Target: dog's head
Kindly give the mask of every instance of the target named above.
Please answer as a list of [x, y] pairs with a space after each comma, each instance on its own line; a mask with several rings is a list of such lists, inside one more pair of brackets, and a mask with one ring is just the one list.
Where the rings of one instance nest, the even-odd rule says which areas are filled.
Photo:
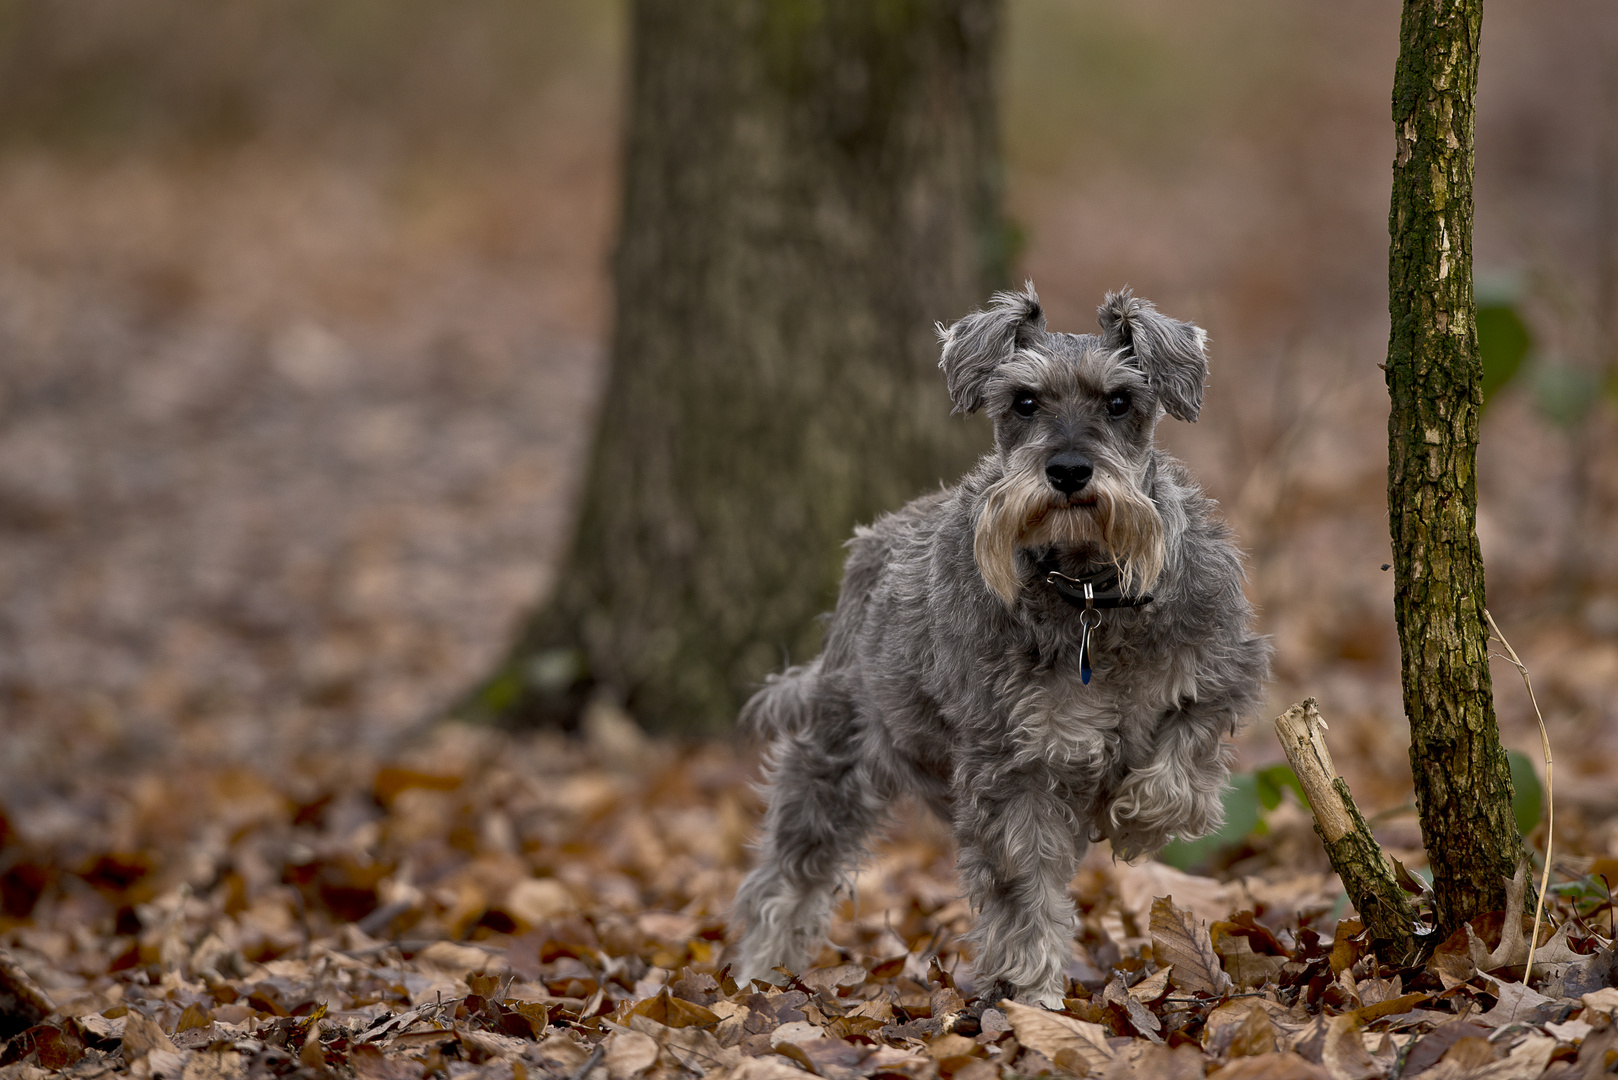
[[1031, 281], [1022, 293], [998, 293], [987, 308], [939, 330], [943, 347], [940, 365], [958, 412], [988, 411], [1004, 475], [983, 494], [976, 523], [975, 558], [987, 584], [1010, 605], [1021, 588], [1016, 551], [1049, 548], [1092, 552], [1117, 564], [1126, 589], [1149, 589], [1161, 571], [1164, 557], [1163, 522], [1150, 496], [1153, 434], [1162, 413], [1193, 422], [1199, 413], [1207, 370], [1206, 335], [1199, 327], [1160, 315], [1150, 303], [1125, 291], [1108, 294], [1099, 310], [1100, 335], [1050, 333]]

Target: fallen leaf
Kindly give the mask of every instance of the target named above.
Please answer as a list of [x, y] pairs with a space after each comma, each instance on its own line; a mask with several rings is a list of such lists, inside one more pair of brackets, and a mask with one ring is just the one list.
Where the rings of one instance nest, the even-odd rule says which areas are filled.
[[1161, 1022], [1142, 1002], [1131, 995], [1124, 985], [1121, 974], [1116, 974], [1104, 989], [1101, 1000], [1105, 1003], [1116, 1005], [1122, 1010], [1137, 1033], [1153, 1042], [1161, 1042]]
[[1356, 985], [1358, 995], [1365, 1006], [1373, 1006], [1402, 997], [1402, 977], [1396, 973], [1392, 979], [1368, 978], [1359, 980]]
[[377, 802], [385, 806], [391, 805], [403, 791], [413, 789], [423, 789], [433, 791], [453, 791], [461, 785], [462, 779], [457, 776], [433, 773], [397, 766], [384, 766], [377, 771], [372, 787]]
[[534, 1052], [543, 1060], [559, 1069], [571, 1074], [586, 1062], [591, 1054], [591, 1050], [580, 1044], [572, 1034], [568, 1032], [551, 1035], [538, 1044]]
[[631, 1028], [656, 1039], [660, 1049], [686, 1069], [705, 1072], [710, 1069], [733, 1067], [740, 1062], [741, 1055], [737, 1050], [722, 1046], [713, 1032], [699, 1027], [669, 1028], [641, 1016], [631, 1016], [630, 1021]]
[[1147, 926], [1157, 897], [1173, 896], [1200, 920], [1207, 923], [1228, 919], [1233, 909], [1243, 904], [1240, 886], [1186, 873], [1156, 861], [1138, 864], [1119, 864], [1114, 868], [1119, 896], [1124, 906], [1132, 915], [1138, 926]]
[[657, 1041], [645, 1034], [627, 1029], [611, 1033], [605, 1042], [606, 1050], [603, 1060], [611, 1080], [630, 1080], [656, 1063], [659, 1051]]
[[1065, 1051], [1084, 1065], [1088, 1071], [1104, 1067], [1114, 1056], [1108, 1043], [1106, 1031], [1099, 1025], [1012, 1001], [1001, 1004], [1018, 1043], [1061, 1065], [1060, 1056]]
[[1229, 1056], [1233, 1058], [1244, 1057], [1254, 1057], [1276, 1053], [1279, 1049], [1279, 1034], [1263, 1008], [1254, 1008], [1248, 1014], [1247, 1018], [1234, 1033], [1229, 1044]]
[[435, 941], [414, 955], [416, 962], [436, 969], [452, 977], [459, 982], [464, 982], [467, 975], [473, 973], [505, 972], [510, 970], [509, 964], [503, 959], [474, 946], [462, 945], [449, 941]]
[[1151, 1004], [1165, 996], [1169, 989], [1169, 971], [1165, 966], [1128, 989], [1128, 995], [1143, 1004]]
[[1537, 1023], [1554, 1013], [1559, 1008], [1555, 1001], [1519, 983], [1503, 981], [1484, 975], [1482, 979], [1490, 985], [1490, 989], [1497, 997], [1497, 1004], [1487, 1012], [1477, 1017], [1479, 1022], [1497, 1027], [1512, 1023]]
[[1514, 1047], [1505, 1058], [1470, 1069], [1464, 1075], [1467, 1080], [1533, 1080], [1544, 1073], [1556, 1048], [1556, 1038], [1540, 1035], [1529, 1035]]
[[529, 926], [534, 926], [577, 910], [577, 902], [563, 883], [550, 878], [525, 878], [511, 885], [499, 907], [515, 919]]
[[1208, 1075], [1208, 1080], [1332, 1080], [1332, 1075], [1323, 1067], [1312, 1063], [1294, 1052], [1286, 1051], [1252, 1057], [1236, 1059]]
[[1369, 936], [1359, 919], [1343, 919], [1338, 922], [1334, 933], [1329, 962], [1332, 974], [1339, 977], [1344, 970], [1351, 969], [1366, 953], [1370, 947]]
[[1585, 1039], [1579, 1048], [1574, 1070], [1572, 1075], [1576, 1077], [1599, 1077], [1607, 1073], [1614, 1061], [1618, 1061], [1618, 1026], [1610, 1026], [1603, 1030], [1599, 1029]]
[[1473, 1037], [1486, 1038], [1492, 1032], [1489, 1027], [1470, 1021], [1456, 1021], [1452, 1020], [1419, 1037], [1407, 1054], [1403, 1070], [1403, 1075], [1414, 1076], [1437, 1064], [1454, 1044], [1464, 1039]]
[[672, 995], [665, 989], [655, 997], [644, 999], [631, 1009], [632, 1013], [643, 1016], [672, 1028], [679, 1028], [695, 1026], [704, 1027], [717, 1025], [720, 1021], [719, 1015], [705, 1007]]
[[1543, 1026], [1547, 1032], [1557, 1038], [1559, 1042], [1569, 1044], [1576, 1044], [1582, 1041], [1594, 1028], [1591, 1024], [1582, 1019], [1571, 1019], [1561, 1023], [1547, 1022]]
[[776, 1027], [769, 1034], [771, 1047], [778, 1047], [784, 1043], [802, 1044], [827, 1037], [825, 1032], [821, 1026], [806, 1020], [786, 1022]]
[[1614, 1013], [1618, 1011], [1618, 988], [1610, 987], [1605, 987], [1594, 991], [1583, 994], [1580, 1000], [1585, 1007], [1596, 1012]]
[[927, 1043], [927, 1055], [936, 1061], [942, 1061], [947, 1057], [956, 1057], [971, 1056], [971, 1052], [978, 1047], [976, 1043], [963, 1035], [941, 1035]]
[[469, 1050], [469, 1059], [479, 1064], [492, 1060], [509, 1060], [519, 1057], [534, 1045], [531, 1040], [490, 1031], [462, 1030], [459, 1036], [463, 1047]]
[[1577, 962], [1565, 965], [1547, 965], [1548, 979], [1544, 985], [1544, 991], [1548, 996], [1556, 998], [1577, 998], [1604, 987], [1610, 987], [1618, 977], [1618, 971], [1615, 967], [1615, 950], [1609, 946], [1592, 955], [1583, 957]]
[[160, 1050], [174, 1052], [176, 1047], [158, 1024], [143, 1014], [132, 1010], [126, 1015], [121, 1045], [124, 1060], [130, 1063], [154, 1051]]
[[388, 1058], [377, 1046], [370, 1044], [363, 1044], [353, 1048], [348, 1055], [348, 1062], [359, 1080], [420, 1080], [423, 1066], [407, 1058]]
[[27, 1029], [16, 1035], [4, 1046], [0, 1058], [0, 1066], [12, 1065], [32, 1057], [41, 1068], [54, 1071], [66, 1069], [79, 1062], [86, 1055], [85, 1046], [71, 1024], [62, 1028], [51, 1024], [42, 1024]]
[[1367, 1005], [1354, 1011], [1354, 1015], [1364, 1024], [1386, 1016], [1396, 1015], [1411, 1010], [1418, 1004], [1429, 999], [1430, 995], [1419, 993], [1414, 993], [1391, 998], [1386, 998]]
[[949, 985], [934, 990], [929, 996], [931, 1018], [939, 1023], [947, 1030], [964, 1008], [965, 1004], [959, 992]]
[[[962, 1065], [948, 1074], [949, 1080], [1000, 1080], [1001, 1068], [998, 1063], [983, 1059], [966, 1059]], [[941, 1065], [940, 1076], [946, 1075]]]
[[[241, 1080], [246, 1071], [242, 1054], [232, 1049], [205, 1049], [195, 1052], [185, 1064], [180, 1080]], [[408, 1080], [401, 1076], [398, 1080]], [[356, 1075], [361, 1075], [356, 1068]]]
[[805, 1080], [813, 1074], [778, 1055], [764, 1055], [766, 1056], [745, 1058], [732, 1069], [721, 1070], [708, 1074], [708, 1080]]
[[1354, 1014], [1344, 1014], [1330, 1019], [1321, 1050], [1321, 1062], [1334, 1080], [1370, 1080], [1383, 1075], [1383, 1070], [1366, 1049], [1361, 1038], [1362, 1024]]
[[189, 1030], [211, 1027], [213, 1021], [212, 1014], [197, 1003], [193, 1002], [187, 1006], [175, 1023], [175, 1034]]
[[1261, 986], [1274, 979], [1287, 963], [1284, 957], [1257, 953], [1253, 950], [1250, 940], [1245, 937], [1233, 937], [1222, 933], [1216, 928], [1211, 933], [1214, 949], [1221, 959], [1224, 972], [1229, 976], [1236, 987], [1243, 989]]
[[1495, 1061], [1497, 1056], [1495, 1047], [1487, 1038], [1478, 1036], [1467, 1036], [1456, 1041], [1449, 1047], [1439, 1061], [1439, 1066], [1435, 1071], [1452, 1074], [1466, 1072]]
[[1125, 1049], [1102, 1073], [1104, 1080], [1109, 1080], [1139, 1077], [1148, 1077], [1152, 1080], [1203, 1080], [1206, 1059], [1194, 1046], [1184, 1045], [1172, 1049], [1161, 1045], [1137, 1043]]
[[861, 1063], [867, 1054], [868, 1047], [854, 1045], [843, 1040], [830, 1037], [810, 1040], [801, 1044], [783, 1043], [776, 1048], [776, 1052], [799, 1062], [818, 1075], [831, 1076], [842, 1070], [852, 1070]]
[[883, 980], [892, 978], [902, 972], [905, 968], [908, 955], [900, 955], [879, 962], [873, 965], [869, 973], [872, 978]]
[[838, 988], [858, 985], [866, 981], [868, 973], [866, 968], [858, 964], [849, 963], [826, 968], [812, 969], [804, 972], [799, 978], [802, 983], [820, 992], [835, 995]]
[[1170, 980], [1174, 986], [1184, 992], [1221, 996], [1231, 988], [1231, 979], [1224, 971], [1212, 945], [1207, 929], [1198, 925], [1189, 911], [1177, 908], [1170, 897], [1158, 897], [1152, 902], [1150, 924], [1154, 958], [1161, 964], [1170, 966]]
[[11, 1021], [17, 1026], [7, 1025], [0, 1038], [22, 1028], [39, 1024], [57, 1010], [51, 999], [23, 969], [8, 952], [0, 948], [0, 1019]]
[[1526, 963], [1528, 948], [1525, 930], [1531, 929], [1532, 919], [1523, 912], [1527, 888], [1527, 859], [1519, 862], [1512, 879], [1507, 882], [1506, 909], [1499, 914], [1500, 935], [1497, 944], [1486, 945], [1480, 928], [1469, 923], [1463, 925], [1460, 932], [1466, 935], [1468, 956], [1477, 971], [1490, 971]]
[[1201, 1043], [1206, 1053], [1216, 1058], [1226, 1057], [1237, 1032], [1244, 1026], [1252, 1011], [1264, 1011], [1264, 1001], [1250, 998], [1239, 998], [1220, 1003], [1208, 1013], [1204, 1020]]
[[1536, 972], [1543, 965], [1578, 963], [1590, 959], [1586, 955], [1575, 952], [1571, 947], [1569, 936], [1574, 926], [1570, 921], [1564, 923], [1547, 939], [1539, 943], [1533, 954]]

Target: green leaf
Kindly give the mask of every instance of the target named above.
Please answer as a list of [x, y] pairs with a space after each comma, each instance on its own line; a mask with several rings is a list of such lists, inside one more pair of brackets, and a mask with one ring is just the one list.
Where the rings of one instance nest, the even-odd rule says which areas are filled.
[[477, 702], [486, 711], [497, 714], [502, 712], [516, 702], [522, 692], [522, 680], [517, 672], [508, 668], [500, 672], [477, 692]]
[[1508, 751], [1511, 777], [1514, 791], [1512, 802], [1513, 813], [1520, 832], [1525, 835], [1531, 832], [1540, 819], [1543, 802], [1542, 790], [1533, 764], [1526, 754], [1516, 751]]
[[1187, 841], [1175, 840], [1162, 849], [1158, 857], [1162, 862], [1182, 870], [1188, 870], [1207, 862], [1222, 849], [1240, 842], [1254, 831], [1260, 823], [1260, 805], [1257, 776], [1251, 773], [1234, 773], [1223, 795], [1225, 823], [1217, 832], [1199, 839]]
[[1258, 771], [1254, 774], [1256, 782], [1258, 798], [1266, 810], [1272, 810], [1279, 806], [1284, 791], [1290, 789], [1295, 793], [1301, 806], [1308, 808], [1309, 802], [1299, 779], [1290, 765], [1279, 764]]
[[1531, 337], [1527, 327], [1513, 303], [1501, 300], [1482, 303], [1477, 307], [1477, 337], [1482, 366], [1482, 389], [1485, 406], [1496, 391], [1508, 383], [1519, 369], [1531, 346]]
[[1542, 415], [1556, 426], [1565, 430], [1577, 427], [1600, 399], [1602, 388], [1598, 379], [1589, 373], [1560, 363], [1536, 363], [1532, 383], [1534, 401]]
[[1580, 900], [1605, 900], [1608, 887], [1602, 882], [1587, 875], [1571, 881], [1551, 884], [1548, 891], [1559, 896]]

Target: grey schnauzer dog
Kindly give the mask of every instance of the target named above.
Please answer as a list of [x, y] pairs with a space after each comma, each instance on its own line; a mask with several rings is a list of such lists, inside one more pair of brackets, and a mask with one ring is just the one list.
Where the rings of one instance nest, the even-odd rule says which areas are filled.
[[1240, 557], [1225, 526], [1182, 464], [1153, 445], [1160, 416], [1196, 420], [1207, 370], [1204, 330], [1164, 316], [1127, 290], [1105, 297], [1098, 336], [1049, 332], [1031, 283], [941, 331], [943, 376], [958, 412], [988, 410], [996, 445], [963, 480], [855, 531], [821, 656], [772, 678], [744, 707], [740, 723], [770, 738], [764, 789], [768, 802], [758, 864], [739, 889], [735, 911], [746, 927], [738, 974], [768, 980], [774, 967], [801, 969], [823, 938], [838, 885], [846, 882], [896, 797], [915, 795], [954, 828], [962, 883], [977, 914], [975, 975], [988, 1001], [1009, 997], [1060, 1008], [1076, 919], [1068, 884], [1090, 842], [1104, 837], [1123, 858], [1154, 852], [1170, 839], [1203, 836], [1221, 825], [1228, 736], [1262, 704], [1271, 646], [1252, 631]]

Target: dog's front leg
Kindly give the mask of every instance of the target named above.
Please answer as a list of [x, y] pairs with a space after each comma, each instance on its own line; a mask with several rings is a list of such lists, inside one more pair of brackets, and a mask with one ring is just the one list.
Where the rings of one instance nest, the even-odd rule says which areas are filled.
[[1074, 908], [1068, 886], [1085, 846], [1084, 834], [1067, 806], [1053, 795], [1041, 778], [1013, 774], [996, 778], [988, 789], [968, 791], [957, 805], [955, 826], [960, 849], [959, 870], [968, 895], [979, 917], [971, 937], [979, 947], [974, 976], [980, 992], [987, 994], [998, 984], [1011, 987], [1018, 1000], [1060, 1009], [1066, 985], [1065, 967], [1072, 954]]
[[1127, 859], [1157, 851], [1172, 838], [1193, 839], [1214, 832], [1223, 822], [1222, 794], [1229, 774], [1229, 749], [1223, 738], [1234, 722], [1229, 710], [1214, 701], [1189, 703], [1161, 718], [1148, 753], [1129, 770], [1101, 815], [1102, 829], [1117, 855]]

